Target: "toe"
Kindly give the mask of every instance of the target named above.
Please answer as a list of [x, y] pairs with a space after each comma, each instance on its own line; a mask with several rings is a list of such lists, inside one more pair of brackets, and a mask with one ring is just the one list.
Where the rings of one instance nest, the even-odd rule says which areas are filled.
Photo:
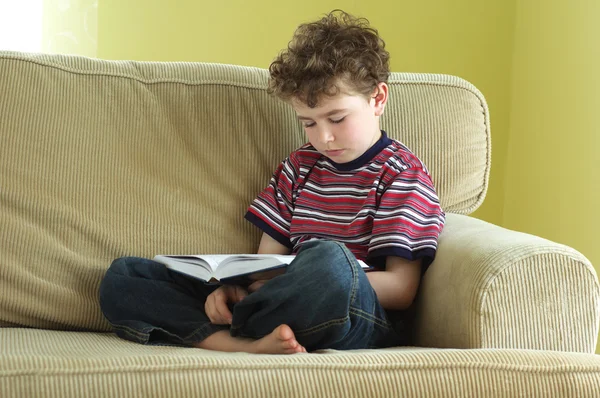
[[289, 340], [285, 341], [284, 346], [285, 344], [286, 348], [291, 348], [295, 349], [299, 346], [298, 342], [294, 339]]
[[285, 352], [287, 354], [291, 354], [302, 353], [302, 350], [298, 347], [294, 348], [286, 349]]
[[289, 340], [294, 338], [294, 334], [290, 327], [285, 324], [281, 324], [276, 330], [276, 334], [279, 339], [284, 340]]

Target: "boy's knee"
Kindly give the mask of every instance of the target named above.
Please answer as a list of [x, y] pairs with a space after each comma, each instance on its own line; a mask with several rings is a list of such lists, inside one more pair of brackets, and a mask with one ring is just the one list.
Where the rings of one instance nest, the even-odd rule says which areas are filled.
[[118, 274], [126, 274], [127, 272], [128, 264], [127, 266], [128, 261], [128, 257], [121, 257], [123, 258], [118, 258], [113, 261], [108, 269], [108, 270], [107, 274], [111, 273]]
[[356, 261], [350, 253], [342, 247], [343, 243], [327, 240], [318, 240], [305, 243], [298, 254], [300, 262], [298, 271], [304, 274], [309, 275], [311, 279], [323, 283], [329, 283], [333, 286], [341, 285], [346, 288], [347, 283], [351, 283], [353, 271], [351, 261]]
[[345, 255], [340, 243], [330, 240], [314, 240], [302, 244], [302, 245], [298, 254], [302, 253], [302, 254], [306, 256], [310, 255], [311, 257], [318, 258], [326, 259], [333, 258], [337, 258], [342, 255]]
[[123, 258], [118, 258], [113, 261], [105, 274], [100, 285], [99, 290], [101, 300], [112, 296], [122, 288], [123, 277], [128, 277], [132, 276], [132, 264], [136, 264], [140, 259], [133, 257], [121, 257]]
[[150, 260], [138, 257], [122, 257], [114, 260], [109, 267], [100, 283], [99, 290], [100, 305], [102, 309], [111, 308], [114, 304], [119, 302], [124, 292], [128, 290], [132, 286], [136, 286], [145, 269], [148, 269], [147, 264]]
[[129, 276], [134, 276], [137, 274], [136, 269], [138, 265], [149, 260], [137, 257], [122, 257], [114, 260], [111, 264], [106, 273], [106, 277], [110, 277], [110, 275]]

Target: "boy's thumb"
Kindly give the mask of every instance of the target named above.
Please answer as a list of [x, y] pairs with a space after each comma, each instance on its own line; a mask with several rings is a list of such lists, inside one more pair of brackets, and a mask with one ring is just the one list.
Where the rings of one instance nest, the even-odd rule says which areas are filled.
[[246, 290], [238, 286], [237, 288], [236, 286], [236, 299], [238, 302], [240, 301], [248, 295], [246, 294], [248, 294]]

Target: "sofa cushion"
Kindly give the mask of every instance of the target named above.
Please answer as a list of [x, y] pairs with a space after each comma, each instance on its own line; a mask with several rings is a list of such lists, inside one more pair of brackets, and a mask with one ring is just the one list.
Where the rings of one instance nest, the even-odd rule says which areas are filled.
[[[150, 257], [158, 253], [243, 253], [256, 251], [260, 232], [242, 218], [251, 200], [266, 186], [274, 168], [288, 153], [305, 142], [304, 134], [291, 108], [266, 94], [267, 71], [255, 68], [217, 64], [107, 61], [70, 56], [1, 52], [0, 63], [0, 263], [0, 324], [63, 329], [110, 330], [98, 307], [97, 292], [102, 276], [113, 258], [132, 255]], [[391, 136], [402, 140], [426, 161], [437, 187], [446, 212], [470, 213], [482, 202], [488, 182], [490, 143], [487, 108], [481, 94], [470, 84], [453, 76], [394, 74], [390, 77], [391, 102], [381, 123]]]
[[319, 353], [284, 356], [226, 353], [190, 348], [143, 346], [119, 339], [113, 335], [106, 334], [0, 328], [0, 397], [29, 397], [38, 396], [63, 398], [84, 396], [95, 397], [283, 397], [432, 397], [444, 396], [471, 397], [591, 397], [598, 393], [600, 384], [600, 359], [598, 355], [525, 350], [474, 349], [470, 350], [407, 348], [345, 351], [324, 350]]

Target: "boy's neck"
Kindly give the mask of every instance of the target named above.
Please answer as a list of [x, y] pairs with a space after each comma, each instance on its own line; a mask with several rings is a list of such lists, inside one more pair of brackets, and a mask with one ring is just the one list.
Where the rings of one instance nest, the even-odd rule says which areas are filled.
[[337, 163], [330, 159], [328, 159], [331, 164], [339, 171], [350, 171], [362, 167], [370, 161], [382, 151], [385, 147], [389, 145], [391, 141], [384, 130], [379, 130], [379, 138], [362, 154], [357, 158], [351, 161], [344, 163]]

